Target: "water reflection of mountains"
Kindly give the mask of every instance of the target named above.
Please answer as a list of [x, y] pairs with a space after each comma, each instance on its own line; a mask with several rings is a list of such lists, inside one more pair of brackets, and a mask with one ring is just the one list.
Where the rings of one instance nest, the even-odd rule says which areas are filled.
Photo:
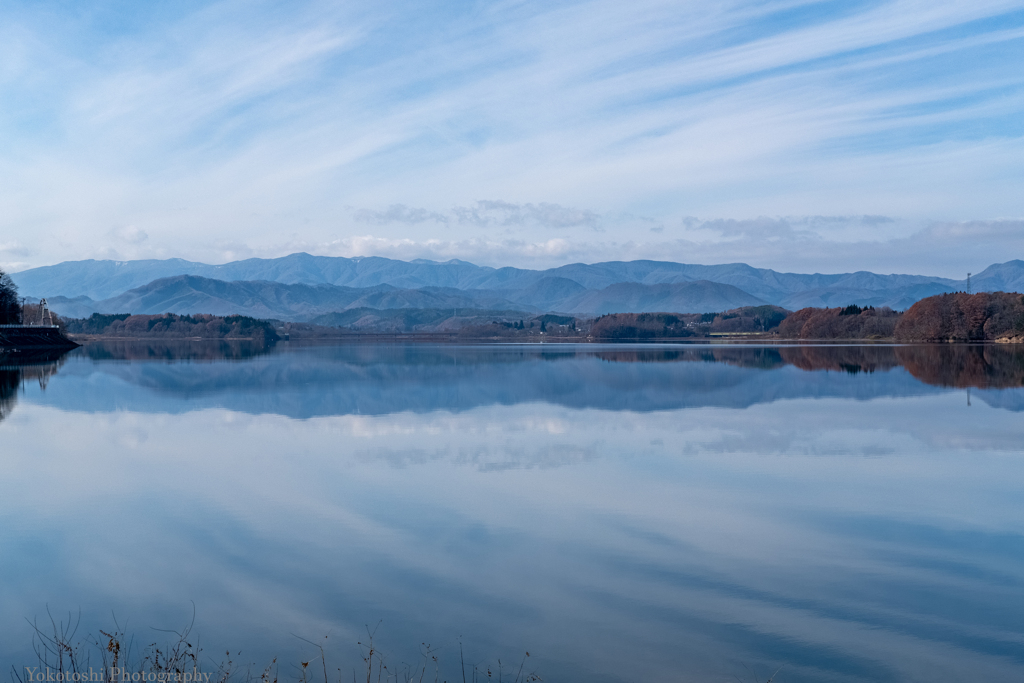
[[470, 347], [414, 345], [281, 346], [266, 350], [231, 348], [222, 356], [193, 344], [176, 356], [171, 344], [155, 350], [144, 345], [90, 345], [77, 351], [39, 401], [71, 410], [99, 411], [118, 410], [178, 412], [207, 408], [222, 408], [256, 414], [269, 413], [298, 418], [332, 415], [469, 410], [480, 406], [545, 403], [579, 409], [651, 411], [698, 407], [744, 407], [783, 399], [820, 398], [865, 399], [927, 395], [965, 386], [981, 389], [975, 396], [991, 405], [1024, 411], [1024, 364], [1024, 349], [1004, 346], [689, 346], [685, 347], [507, 346]]

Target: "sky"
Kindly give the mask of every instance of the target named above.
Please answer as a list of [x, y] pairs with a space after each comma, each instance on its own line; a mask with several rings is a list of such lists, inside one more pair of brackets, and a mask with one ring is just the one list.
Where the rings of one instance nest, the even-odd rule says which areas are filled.
[[445, 260], [539, 268], [571, 263], [648, 258], [705, 264], [738, 262], [796, 272], [905, 272], [958, 277], [1024, 255], [1024, 0], [675, 0], [328, 2], [1, 1], [0, 6], [0, 268], [12, 271], [78, 259], [183, 258], [211, 263], [295, 253]]

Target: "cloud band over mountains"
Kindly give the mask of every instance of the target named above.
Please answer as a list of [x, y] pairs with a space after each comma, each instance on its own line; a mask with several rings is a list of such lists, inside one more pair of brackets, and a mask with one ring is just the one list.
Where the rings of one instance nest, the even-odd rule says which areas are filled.
[[[445, 213], [395, 205], [381, 211], [354, 211], [363, 233], [320, 242], [298, 238], [259, 247], [241, 243], [186, 249], [153, 248], [145, 232], [130, 227], [114, 233], [111, 247], [89, 253], [90, 257], [112, 259], [188, 257], [214, 263], [254, 257], [269, 258], [300, 251], [327, 256], [381, 256], [402, 260], [425, 259], [443, 261], [456, 258], [481, 265], [547, 268], [574, 262], [593, 263], [602, 261], [647, 259], [710, 264], [740, 262], [792, 272], [847, 272], [860, 270], [926, 274], [959, 279], [1003, 258], [1024, 254], [1024, 220], [1011, 220], [916, 223], [882, 216], [853, 216], [763, 217], [749, 220], [683, 218], [669, 224], [628, 216], [631, 226], [626, 235], [614, 228], [615, 218], [584, 210], [533, 211], [529, 205], [512, 211], [481, 211], [483, 227], [506, 226], [503, 230], [461, 237], [447, 237], [445, 228], [462, 220], [459, 207]], [[48, 255], [26, 239], [0, 243], [0, 264], [17, 271], [39, 262]], [[393, 237], [386, 234], [393, 224], [431, 225], [437, 237]], [[562, 225], [573, 216], [581, 216], [577, 224]], [[542, 221], [555, 215], [552, 223]], [[533, 227], [533, 234], [521, 229]]]

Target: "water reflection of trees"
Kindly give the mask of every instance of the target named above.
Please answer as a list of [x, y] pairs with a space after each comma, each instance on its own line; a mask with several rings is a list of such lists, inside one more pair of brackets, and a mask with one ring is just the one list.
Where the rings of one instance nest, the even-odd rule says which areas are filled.
[[941, 345], [895, 347], [896, 355], [900, 363], [916, 378], [928, 384], [961, 388], [1011, 388], [1024, 386], [1024, 345], [977, 345], [945, 344]]
[[779, 349], [782, 359], [786, 363], [808, 371], [823, 370], [845, 372], [852, 374], [889, 370], [902, 364], [896, 353], [896, 347], [864, 345], [860, 346], [786, 346]]
[[21, 380], [19, 371], [14, 370], [0, 369], [0, 421], [2, 421], [13, 411], [17, 398], [17, 393]]
[[833, 345], [761, 347], [703, 347], [681, 348], [602, 350], [592, 354], [609, 362], [643, 363], [666, 362], [717, 362], [748, 368], [772, 369], [789, 365], [808, 371], [833, 371], [851, 374], [870, 373], [902, 367], [919, 380], [931, 385], [961, 388], [1003, 388], [1024, 387], [1024, 345], [965, 344], [897, 345]]
[[[721, 347], [695, 346], [682, 348], [602, 350], [592, 354], [600, 359], [612, 362], [643, 363], [670, 362], [698, 362], [725, 363], [737, 366], [768, 369], [779, 367], [786, 364], [782, 357], [778, 348], [772, 347]], [[588, 351], [579, 355], [591, 355]]]
[[[788, 367], [810, 372], [823, 371], [853, 375], [884, 372], [902, 368], [922, 383], [942, 387], [995, 389], [1024, 387], [1024, 345], [818, 345], [748, 346], [698, 345], [609, 347], [605, 345], [468, 347], [445, 345], [343, 345], [320, 346], [281, 361], [272, 372], [285, 374], [269, 376], [254, 366], [237, 373], [233, 363], [203, 377], [222, 391], [226, 386], [256, 387], [271, 382], [276, 385], [294, 376], [326, 385], [362, 380], [376, 392], [394, 382], [419, 379], [424, 386], [454, 381], [472, 367], [474, 373], [490, 372], [496, 386], [515, 387], [508, 373], [521, 374], [508, 366], [541, 361], [560, 393], [570, 393], [588, 381], [586, 364], [567, 373], [549, 372], [566, 361], [589, 359], [611, 364], [724, 364], [751, 370], [777, 371]], [[158, 342], [109, 341], [86, 346], [74, 352], [96, 361], [243, 361], [268, 353], [267, 347], [247, 342]], [[28, 356], [24, 354], [0, 355], [0, 421], [6, 418], [15, 407], [20, 389], [27, 381], [37, 381], [43, 388], [64, 362], [62, 354]], [[662, 375], [652, 367], [636, 390], [646, 398], [668, 387], [649, 384]], [[516, 397], [504, 397], [500, 400], [515, 402]]]
[[63, 358], [66, 354], [65, 350], [57, 351], [47, 350], [35, 353], [0, 354], [0, 422], [7, 418], [15, 408], [19, 390], [24, 382], [36, 381], [42, 389], [45, 389], [51, 377], [57, 373], [63, 363]]
[[80, 351], [93, 360], [121, 360], [206, 361], [243, 360], [268, 353], [274, 347], [260, 342], [242, 340], [232, 341], [216, 340], [192, 341], [172, 340], [166, 341], [106, 340], [102, 342], [87, 344]]

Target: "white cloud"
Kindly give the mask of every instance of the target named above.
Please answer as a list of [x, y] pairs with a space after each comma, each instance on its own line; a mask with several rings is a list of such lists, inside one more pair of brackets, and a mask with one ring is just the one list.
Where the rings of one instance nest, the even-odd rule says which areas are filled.
[[499, 200], [480, 200], [469, 206], [456, 206], [445, 213], [396, 203], [383, 210], [357, 209], [352, 216], [358, 222], [379, 225], [399, 224], [416, 225], [429, 222], [441, 224], [460, 223], [480, 228], [493, 226], [506, 227], [533, 225], [547, 228], [586, 227], [597, 229], [601, 219], [601, 215], [589, 210], [572, 208], [550, 203], [516, 203]]
[[23, 270], [30, 267], [31, 261], [36, 255], [34, 250], [16, 241], [14, 242], [0, 243], [0, 269], [8, 273]]
[[592, 211], [567, 207], [551, 203], [534, 204], [530, 203], [520, 204], [497, 200], [483, 200], [470, 207], [455, 207], [452, 211], [459, 221], [480, 227], [492, 225], [507, 226], [519, 226], [531, 223], [550, 228], [559, 228], [584, 226], [597, 229], [601, 217]]
[[107, 234], [114, 240], [129, 245], [138, 245], [143, 243], [148, 240], [148, 233], [136, 226], [131, 225], [113, 229]]
[[[292, 242], [255, 249], [206, 252], [217, 262], [246, 257], [274, 257], [297, 251], [334, 256], [381, 256], [403, 260], [424, 259], [443, 261], [455, 258], [482, 265], [546, 268], [573, 262], [593, 262], [644, 259], [704, 264], [738, 262], [782, 271], [835, 273], [868, 270], [884, 273], [924, 274], [962, 279], [968, 271], [977, 273], [993, 263], [1000, 263], [1024, 253], [1024, 221], [982, 221], [922, 224], [876, 216], [842, 217], [814, 216], [807, 217], [763, 218], [746, 221], [688, 219], [660, 232], [636, 231], [630, 239], [578, 239], [552, 238], [537, 240], [496, 236], [449, 239], [440, 236], [429, 239], [398, 238], [369, 234], [341, 238], [322, 243]], [[856, 229], [868, 222], [890, 231], [855, 240]]]
[[[625, 233], [617, 229], [615, 216], [600, 217], [610, 227], [602, 233], [583, 226], [564, 235], [550, 234], [550, 229], [482, 232], [467, 236], [451, 234], [447, 224], [439, 223], [427, 235], [397, 236], [379, 232], [311, 239], [299, 232], [253, 243], [220, 239], [196, 240], [186, 248], [175, 242], [144, 240], [136, 244], [119, 243], [119, 247], [97, 246], [83, 253], [82, 257], [111, 259], [180, 257], [207, 263], [221, 263], [248, 258], [274, 258], [296, 252], [345, 257], [380, 256], [402, 260], [425, 259], [444, 261], [455, 258], [482, 265], [548, 268], [570, 263], [645, 259], [707, 264], [741, 262], [782, 271], [835, 273], [863, 270], [886, 273], [924, 274], [962, 279], [967, 271], [977, 273], [992, 264], [1004, 262], [1024, 254], [1024, 222], [1017, 220], [927, 222], [877, 216], [796, 216], [747, 219], [681, 218], [652, 228], [648, 221], [627, 216], [631, 229]], [[41, 253], [18, 244], [0, 245], [0, 265], [13, 272], [34, 266]], [[422, 232], [422, 224], [411, 226]]]
[[473, 239], [450, 241], [438, 239], [419, 242], [409, 239], [394, 239], [368, 235], [340, 239], [320, 246], [316, 253], [327, 255], [349, 257], [374, 255], [404, 260], [423, 258], [433, 260], [461, 259], [485, 265], [561, 263], [576, 256], [582, 256], [594, 250], [594, 245], [580, 245], [558, 238], [537, 242], [509, 239], [503, 240]]
[[394, 204], [384, 210], [376, 211], [365, 209], [359, 209], [354, 214], [354, 218], [357, 222], [368, 223], [376, 225], [386, 225], [394, 223], [400, 223], [410, 225], [416, 225], [427, 222], [440, 223], [445, 224], [449, 222], [449, 217], [440, 213], [421, 208], [415, 208], [400, 204]]

